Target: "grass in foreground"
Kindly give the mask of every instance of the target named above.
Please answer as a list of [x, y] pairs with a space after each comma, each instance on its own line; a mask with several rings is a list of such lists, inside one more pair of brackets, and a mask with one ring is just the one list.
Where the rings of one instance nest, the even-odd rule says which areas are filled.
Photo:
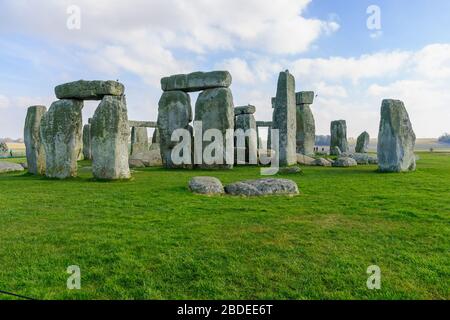
[[[268, 197], [262, 198], [208, 197], [191, 194], [187, 189], [188, 180], [195, 175], [213, 175], [227, 183], [249, 178], [259, 178], [259, 168], [240, 167], [228, 172], [186, 171], [169, 171], [161, 169], [142, 169], [134, 172], [132, 181], [108, 183], [92, 181], [90, 171], [82, 167], [79, 178], [63, 181], [50, 180], [25, 174], [0, 174], [0, 289], [40, 299], [377, 299], [449, 299], [450, 259], [450, 154], [427, 154], [423, 153], [416, 173], [402, 174], [378, 174], [375, 166], [362, 166], [355, 168], [325, 168], [305, 167], [303, 176], [279, 176], [295, 180], [303, 193], [297, 197]], [[382, 269], [382, 290], [368, 291], [366, 268], [374, 263]], [[71, 264], [81, 267], [81, 290], [70, 291], [66, 289], [67, 269]], [[0, 294], [0, 299], [9, 298]]]

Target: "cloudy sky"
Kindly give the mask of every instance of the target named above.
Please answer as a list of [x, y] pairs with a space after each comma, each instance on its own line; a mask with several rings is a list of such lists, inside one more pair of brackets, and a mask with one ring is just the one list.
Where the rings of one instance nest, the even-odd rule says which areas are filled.
[[[0, 137], [21, 138], [27, 106], [39, 104], [49, 105], [55, 100], [54, 85], [80, 79], [118, 79], [125, 84], [130, 120], [156, 120], [158, 102], [161, 92], [159, 81], [162, 76], [201, 70], [227, 69], [232, 73], [235, 105], [253, 104], [257, 106], [257, 120], [271, 120], [271, 97], [275, 95], [278, 72], [288, 69], [295, 75], [297, 91], [314, 90], [318, 95], [313, 106], [318, 134], [329, 134], [329, 121], [346, 118], [350, 137], [367, 130], [373, 138], [377, 136], [381, 99], [386, 98], [402, 99], [407, 107], [418, 137], [436, 137], [450, 129], [450, 0], [370, 0], [95, 0], [0, 0]], [[84, 114], [85, 120], [94, 113], [95, 103], [86, 103]], [[74, 19], [74, 4], [80, 11], [80, 29]], [[373, 4], [380, 9], [381, 21], [374, 16]]]

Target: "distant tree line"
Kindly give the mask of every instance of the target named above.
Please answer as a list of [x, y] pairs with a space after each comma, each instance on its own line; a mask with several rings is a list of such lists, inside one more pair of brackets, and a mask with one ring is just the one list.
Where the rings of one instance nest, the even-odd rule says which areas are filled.
[[439, 142], [446, 143], [450, 143], [450, 134], [446, 133], [444, 134], [440, 137], [438, 139]]
[[330, 146], [331, 136], [327, 135], [318, 135], [317, 137], [316, 135], [315, 142], [316, 146]]

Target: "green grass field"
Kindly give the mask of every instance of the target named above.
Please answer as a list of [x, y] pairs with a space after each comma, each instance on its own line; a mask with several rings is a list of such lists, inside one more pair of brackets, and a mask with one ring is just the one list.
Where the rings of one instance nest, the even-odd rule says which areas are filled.
[[[450, 299], [450, 153], [421, 153], [417, 172], [404, 174], [378, 174], [375, 166], [362, 166], [355, 168], [332, 168], [304, 167], [304, 175], [279, 176], [296, 180], [302, 195], [295, 197], [266, 197], [262, 198], [208, 197], [191, 194], [187, 189], [188, 180], [195, 175], [214, 175], [226, 183], [249, 178], [260, 178], [257, 167], [240, 167], [228, 172], [174, 171], [153, 168], [134, 171], [133, 181], [108, 183], [92, 181], [89, 170], [81, 168], [79, 178], [66, 181], [50, 180], [21, 173], [0, 175], [0, 289], [40, 299]], [[367, 267], [375, 264], [382, 268], [382, 290], [373, 291], [366, 288]], [[67, 269], [71, 264], [81, 267], [81, 290], [66, 289]], [[80, 162], [80, 166], [89, 166], [88, 162]], [[0, 294], [0, 299], [10, 298]]]

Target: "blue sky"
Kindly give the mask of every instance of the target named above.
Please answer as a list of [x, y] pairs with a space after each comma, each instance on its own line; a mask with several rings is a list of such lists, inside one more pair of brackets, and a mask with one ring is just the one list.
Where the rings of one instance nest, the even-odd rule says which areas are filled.
[[[270, 98], [275, 95], [278, 72], [289, 68], [296, 78], [297, 91], [314, 90], [318, 96], [313, 106], [318, 134], [329, 134], [329, 121], [346, 118], [350, 137], [355, 137], [366, 129], [373, 138], [377, 135], [380, 105], [383, 98], [396, 98], [404, 100], [418, 137], [435, 137], [450, 130], [448, 109], [450, 76], [450, 1], [443, 0], [425, 1], [388, 0], [384, 1], [348, 0], [238, 0], [154, 0], [150, 1], [86, 0], [1, 0], [0, 6], [0, 137], [21, 137], [27, 107], [36, 104], [50, 105], [55, 99], [53, 91], [55, 84], [81, 79], [118, 79], [125, 84], [130, 119], [155, 121], [160, 94], [159, 80], [162, 76], [199, 70], [228, 69], [232, 74], [235, 105], [254, 104], [257, 108], [257, 120], [271, 120]], [[371, 4], [380, 7], [381, 30], [369, 30], [366, 23], [370, 15], [366, 11]], [[80, 29], [68, 30], [66, 21], [72, 17], [66, 10], [73, 4], [80, 9]], [[90, 102], [85, 105], [84, 120], [93, 114], [96, 103]]]

